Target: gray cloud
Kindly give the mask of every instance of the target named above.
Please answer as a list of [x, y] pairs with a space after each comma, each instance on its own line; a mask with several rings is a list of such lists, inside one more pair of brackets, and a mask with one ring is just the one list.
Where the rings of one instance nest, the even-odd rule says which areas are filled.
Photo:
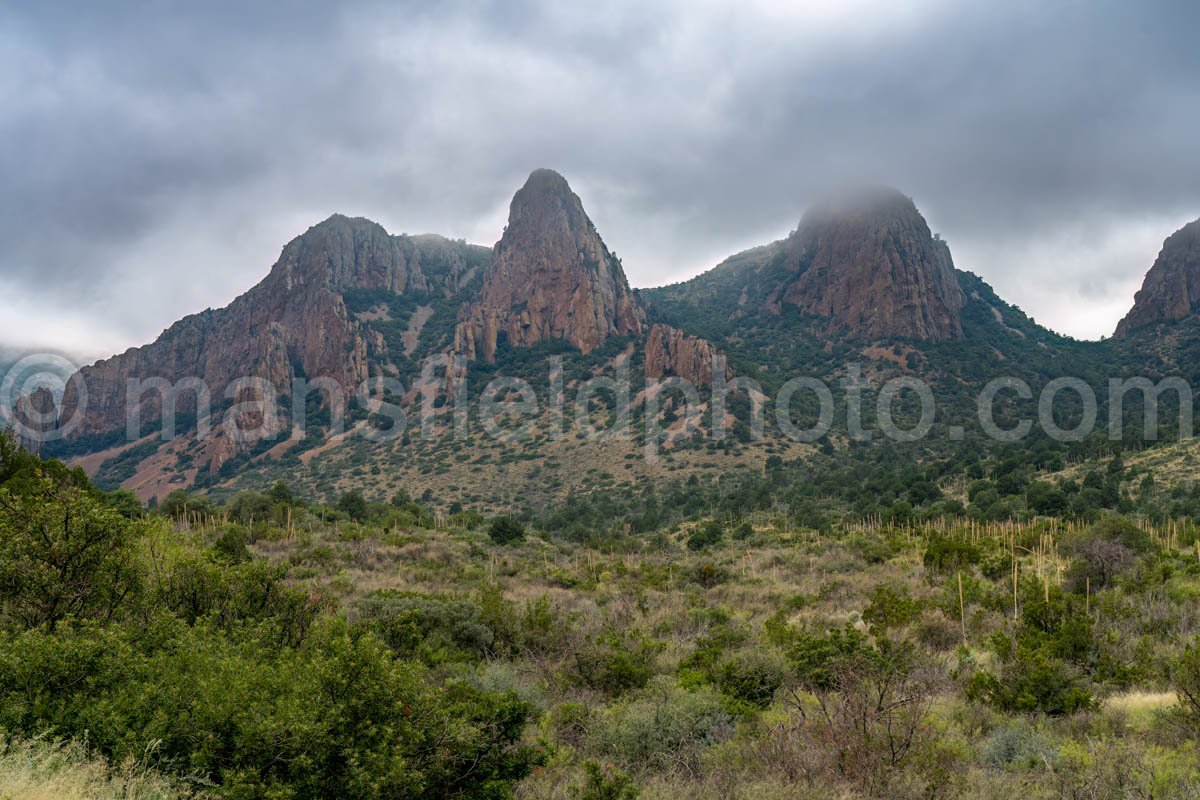
[[1200, 125], [1200, 12], [1187, 3], [885, 3], [867, 0], [822, 4], [669, 0], [654, 7], [628, 0], [595, 10], [531, 1], [451, 4], [38, 4], [0, 11], [0, 304], [0, 343], [24, 347], [40, 344], [96, 355], [145, 341], [182, 314], [225, 302], [261, 278], [285, 241], [334, 210], [370, 216], [396, 232], [436, 231], [489, 244], [500, 234], [508, 199], [532, 167], [553, 166], [566, 174], [636, 285], [653, 285], [695, 274], [734, 251], [787, 233], [815, 194], [842, 181], [884, 181], [906, 190], [950, 242], [960, 266], [977, 272], [1046, 325], [1079, 336], [1110, 332], [1167, 234], [1200, 213], [1200, 165], [1193, 140]]

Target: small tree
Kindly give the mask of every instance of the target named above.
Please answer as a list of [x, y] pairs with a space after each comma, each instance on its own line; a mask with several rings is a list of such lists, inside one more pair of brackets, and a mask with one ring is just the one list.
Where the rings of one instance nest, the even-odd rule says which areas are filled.
[[354, 490], [344, 493], [337, 502], [336, 509], [348, 515], [352, 520], [361, 521], [367, 516], [367, 503], [361, 491]]
[[498, 544], [505, 545], [522, 540], [525, 535], [525, 525], [518, 520], [509, 516], [502, 515], [493, 519], [489, 527], [488, 532], [491, 539]]
[[81, 471], [69, 470], [56, 462], [43, 462], [18, 450], [10, 438], [0, 434], [0, 612], [25, 627], [54, 626], [68, 616], [108, 620], [138, 584], [135, 550], [140, 528], [97, 497]]
[[688, 538], [686, 542], [688, 549], [695, 551], [702, 550], [715, 545], [720, 542], [723, 536], [724, 529], [718, 520], [709, 520], [693, 532]]

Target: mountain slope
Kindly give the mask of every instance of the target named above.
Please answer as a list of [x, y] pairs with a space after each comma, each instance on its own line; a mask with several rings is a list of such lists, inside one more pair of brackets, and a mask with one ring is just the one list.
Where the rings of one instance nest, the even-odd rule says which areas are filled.
[[[435, 236], [392, 236], [374, 222], [334, 216], [291, 241], [262, 282], [225, 308], [186, 317], [149, 345], [85, 368], [88, 409], [72, 438], [43, 452], [77, 459], [107, 486], [123, 485], [149, 498], [183, 486], [229, 491], [279, 479], [321, 497], [353, 487], [401, 484], [474, 503], [550, 502], [584, 486], [635, 485], [677, 472], [745, 470], [772, 458], [807, 459], [816, 451], [865, 457], [844, 431], [848, 417], [843, 405], [853, 383], [868, 391], [864, 422], [875, 421], [874, 395], [890, 377], [921, 377], [937, 397], [936, 423], [929, 438], [904, 449], [890, 442], [867, 459], [908, 462], [979, 454], [991, 446], [976, 429], [979, 390], [995, 376], [1018, 377], [1037, 391], [1054, 377], [1078, 377], [1101, 392], [1110, 377], [1137, 374], [1158, 377], [1200, 362], [1189, 355], [1200, 338], [1187, 319], [1164, 334], [1153, 324], [1115, 341], [1081, 342], [1051, 332], [1002, 299], [978, 276], [955, 268], [948, 244], [931, 232], [911, 199], [891, 189], [817, 204], [788, 238], [733, 255], [713, 269], [685, 283], [635, 292], [564, 178], [551, 170], [536, 170], [513, 198], [505, 234], [491, 250]], [[833, 390], [838, 427], [817, 443], [788, 440], [770, 425], [761, 441], [751, 435], [749, 393], [743, 387], [725, 405], [729, 438], [707, 439], [683, 423], [679, 395], [636, 383], [678, 376], [696, 384], [703, 424], [711, 432], [718, 420], [708, 388], [719, 356], [727, 356], [726, 377], [745, 376], [761, 385], [767, 419], [777, 419], [773, 396], [791, 377], [817, 377]], [[562, 359], [567, 396], [596, 377], [626, 376], [636, 382], [628, 398], [606, 395], [581, 404], [597, 414], [586, 422], [557, 419], [544, 405], [530, 415], [531, 432], [518, 440], [483, 436], [478, 416], [459, 432], [449, 384], [478, 390], [500, 375], [528, 380], [542, 399], [551, 386], [546, 367], [551, 356]], [[362, 380], [389, 377], [404, 383], [390, 397], [412, 421], [400, 441], [379, 442], [353, 434], [376, 422], [363, 406], [347, 409], [348, 435], [337, 432], [331, 405], [319, 391], [294, 404], [288, 396], [294, 378], [332, 378], [349, 396]], [[160, 377], [173, 384], [190, 375], [204, 379], [215, 401], [214, 435], [201, 436], [194, 419], [182, 418], [179, 437], [166, 443], [150, 435], [163, 409], [159, 393], [150, 391], [138, 401], [144, 436], [126, 439], [126, 381]], [[235, 407], [229, 390], [240, 377], [256, 377], [277, 391], [278, 408], [247, 412]], [[620, 412], [625, 403], [639, 429], [628, 439], [589, 439], [584, 429]], [[467, 373], [441, 383], [424, 375], [425, 358], [456, 353], [475, 359]], [[230, 435], [246, 416], [278, 414], [280, 433], [254, 441]], [[1003, 404], [1008, 419], [1037, 417], [1035, 401]], [[900, 397], [896, 419], [913, 420], [913, 397]], [[67, 392], [61, 418], [68, 419], [81, 399]], [[1068, 396], [1062, 411], [1068, 423], [1082, 412]], [[637, 456], [659, 448], [667, 453], [665, 464]], [[816, 411], [806, 396], [793, 423]], [[306, 435], [286, 436], [303, 420]], [[1089, 448], [1105, 447], [1100, 431]]]
[[[191, 377], [202, 379], [217, 405], [241, 377], [262, 380], [286, 396], [295, 377], [327, 377], [351, 388], [389, 363], [388, 340], [349, 309], [345, 298], [368, 293], [400, 295], [454, 294], [487, 250], [437, 237], [391, 236], [377, 223], [335, 215], [288, 243], [264, 280], [225, 308], [205, 311], [179, 320], [149, 345], [135, 348], [81, 370], [87, 394], [80, 398], [72, 381], [62, 401], [61, 418], [71, 420], [82, 401], [85, 410], [73, 435], [77, 449], [96, 449], [125, 434], [127, 381], [160, 378], [174, 384]], [[207, 457], [215, 470], [242, 446], [226, 440], [216, 442]], [[148, 392], [140, 401], [142, 419], [156, 420], [162, 411], [160, 393]]]

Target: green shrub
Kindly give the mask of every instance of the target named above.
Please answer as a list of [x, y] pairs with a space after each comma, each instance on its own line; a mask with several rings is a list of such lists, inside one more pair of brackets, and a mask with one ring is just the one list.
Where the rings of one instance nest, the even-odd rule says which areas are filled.
[[735, 651], [723, 657], [717, 662], [712, 671], [713, 682], [723, 694], [749, 707], [764, 708], [769, 706], [777, 691], [784, 683], [788, 670], [786, 660], [775, 650], [756, 647]]
[[1018, 649], [1005, 662], [998, 676], [988, 672], [980, 672], [971, 677], [966, 689], [968, 699], [984, 703], [1002, 711], [1023, 713], [1038, 712], [1053, 716], [1067, 715], [1094, 708], [1096, 703], [1091, 693], [1084, 687], [1080, 676], [1065, 663], [1041, 650]]
[[377, 592], [361, 601], [356, 608], [359, 625], [373, 632], [399, 657], [420, 659], [429, 664], [436, 664], [448, 661], [480, 659], [487, 653], [494, 641], [494, 632], [483, 622], [481, 608], [472, 601], [384, 590]]
[[1175, 715], [1184, 723], [1185, 727], [1194, 732], [1200, 732], [1200, 636], [1191, 642], [1171, 666], [1170, 671], [1171, 682], [1179, 699], [1179, 705]]
[[947, 574], [973, 566], [981, 561], [979, 549], [966, 540], [961, 538], [931, 534], [927, 542], [923, 562], [926, 568], [936, 573]]
[[146, 523], [129, 521], [95, 494], [81, 471], [69, 470], [56, 462], [42, 463], [15, 447], [11, 440], [0, 434], [0, 557], [0, 616], [23, 627], [54, 626], [68, 617], [111, 620], [124, 603], [136, 596], [141, 584], [135, 553]]
[[574, 673], [582, 683], [590, 688], [615, 695], [644, 686], [653, 674], [653, 657], [661, 648], [647, 639], [630, 634], [608, 631], [597, 636], [576, 651], [574, 661]]
[[689, 550], [700, 551], [716, 545], [723, 539], [724, 529], [718, 520], [709, 520], [694, 530], [686, 540], [686, 545]]
[[205, 623], [191, 627], [165, 617], [144, 628], [89, 626], [53, 634], [43, 629], [7, 637], [0, 645], [0, 725], [11, 731], [88, 731], [89, 742], [116, 761], [152, 753], [161, 768], [191, 772], [212, 779], [227, 798], [272, 797], [288, 798], [495, 797], [499, 788], [524, 776], [539, 759], [538, 752], [519, 743], [531, 709], [512, 696], [484, 693], [460, 682], [433, 687], [417, 667], [397, 660], [374, 637], [354, 635], [336, 619], [326, 618], [299, 647], [279, 647], [274, 638], [250, 627], [232, 634]]
[[576, 788], [574, 796], [580, 800], [637, 800], [639, 793], [629, 776], [609, 765], [603, 765], [591, 760], [584, 763], [584, 774], [582, 783]]
[[631, 702], [610, 707], [598, 716], [593, 735], [595, 746], [627, 769], [639, 771], [650, 769], [673, 769], [691, 765], [694, 769], [704, 748], [723, 740], [732, 734], [732, 720], [716, 693], [702, 689], [691, 691], [680, 688], [667, 678], [661, 678]]
[[516, 519], [508, 516], [499, 516], [493, 519], [488, 529], [489, 537], [497, 544], [505, 545], [522, 540], [525, 535], [525, 525]]
[[862, 613], [862, 620], [881, 632], [894, 628], [906, 626], [919, 616], [922, 605], [913, 599], [906, 589], [881, 583], [872, 590], [869, 604]]

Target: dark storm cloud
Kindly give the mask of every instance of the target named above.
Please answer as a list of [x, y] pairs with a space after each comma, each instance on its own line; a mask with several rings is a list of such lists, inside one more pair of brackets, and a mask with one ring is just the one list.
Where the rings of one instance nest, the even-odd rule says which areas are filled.
[[0, 14], [0, 341], [27, 346], [37, 341], [94, 353], [144, 341], [181, 314], [225, 302], [260, 278], [287, 239], [335, 210], [371, 216], [396, 232], [434, 230], [488, 244], [500, 234], [508, 198], [531, 168], [551, 165], [567, 175], [637, 286], [694, 275], [736, 249], [787, 233], [816, 193], [839, 182], [882, 181], [903, 188], [950, 241], [960, 266], [977, 271], [1051, 327], [1091, 336], [1110, 330], [1167, 233], [1200, 213], [1200, 165], [1193, 139], [1200, 126], [1200, 15], [1189, 3], [897, 4], [851, 0], [829, 4], [672, 2], [654, 6], [631, 1], [596, 10], [549, 2], [434, 4], [44, 4]]

